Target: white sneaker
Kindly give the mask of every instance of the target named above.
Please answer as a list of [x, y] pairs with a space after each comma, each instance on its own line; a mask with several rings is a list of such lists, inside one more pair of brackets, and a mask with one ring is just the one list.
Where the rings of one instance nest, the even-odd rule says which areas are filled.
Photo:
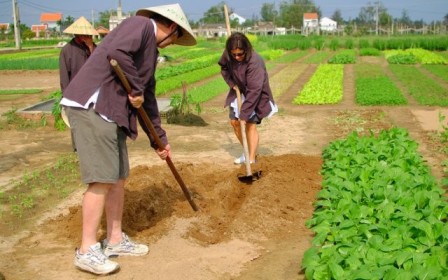
[[115, 262], [111, 261], [106, 257], [101, 248], [101, 243], [97, 243], [89, 247], [89, 251], [82, 255], [77, 248], [76, 250], [74, 262], [75, 267], [80, 269], [86, 271], [96, 274], [103, 275], [111, 273], [119, 269], [119, 264]]
[[245, 162], [245, 157], [243, 153], [238, 159], [237, 157], [234, 161], [234, 164], [244, 164]]
[[114, 245], [108, 244], [108, 241], [106, 240], [103, 241], [104, 254], [108, 257], [113, 256], [125, 256], [123, 255], [132, 256], [141, 256], [146, 255], [149, 251], [149, 247], [146, 245], [137, 243], [130, 240], [128, 236], [124, 233], [122, 233], [122, 239], [120, 243]]

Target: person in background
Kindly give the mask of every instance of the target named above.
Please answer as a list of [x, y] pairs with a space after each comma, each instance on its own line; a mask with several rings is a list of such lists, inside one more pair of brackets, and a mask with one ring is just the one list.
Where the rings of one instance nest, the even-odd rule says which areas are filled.
[[[80, 17], [76, 21], [62, 32], [68, 34], [73, 34], [74, 37], [61, 50], [59, 58], [59, 67], [60, 87], [63, 96], [65, 89], [73, 78], [88, 59], [96, 47], [96, 45], [93, 40], [93, 36], [100, 35], [84, 17]], [[73, 139], [73, 131], [71, 135], [73, 151], [77, 151]], [[62, 114], [64, 121], [66, 121], [66, 114], [63, 109]]]
[[[242, 145], [242, 139], [240, 121], [244, 122], [246, 126], [246, 131], [249, 154], [250, 158], [245, 160], [244, 154], [234, 160], [234, 164], [242, 164], [249, 159], [251, 163], [256, 163], [256, 156], [259, 144], [259, 136], [256, 125], [261, 123], [262, 119], [271, 116], [278, 111], [270, 88], [268, 74], [263, 60], [258, 53], [255, 52], [248, 38], [243, 33], [235, 32], [229, 37], [226, 42], [225, 50], [218, 63], [221, 68], [221, 73], [224, 80], [229, 85], [230, 89], [225, 101], [225, 107], [229, 106], [229, 113], [230, 123], [238, 140]], [[242, 101], [241, 112], [238, 112], [236, 89], [240, 89]]]
[[[136, 15], [124, 20], [106, 36], [64, 91], [61, 103], [65, 108], [73, 133], [79, 159], [82, 181], [88, 185], [82, 201], [82, 239], [80, 248], [75, 251], [74, 266], [80, 269], [97, 274], [108, 274], [119, 270], [119, 264], [107, 257], [125, 255], [140, 256], [148, 253], [148, 246], [131, 240], [123, 231], [122, 224], [124, 205], [125, 180], [129, 175], [129, 162], [126, 141], [127, 137], [137, 139], [137, 119], [139, 120], [153, 147], [160, 158], [164, 160], [172, 153], [165, 130], [161, 126], [161, 120], [155, 95], [155, 73], [159, 49], [174, 44], [189, 46], [196, 44], [196, 40], [186, 17], [179, 4], [173, 4], [146, 8], [138, 10]], [[149, 130], [137, 115], [137, 108], [143, 107], [165, 147], [158, 147]], [[110, 64], [111, 58], [116, 60], [127, 78], [132, 90], [128, 94]], [[97, 240], [97, 233], [104, 209], [106, 216], [106, 225], [107, 237], [102, 243]]]
[[96, 47], [96, 45], [93, 40], [93, 36], [100, 35], [84, 17], [81, 17], [62, 32], [68, 34], [73, 34], [74, 37], [61, 50], [59, 58], [59, 70], [61, 91], [63, 92], [73, 78], [91, 55]]

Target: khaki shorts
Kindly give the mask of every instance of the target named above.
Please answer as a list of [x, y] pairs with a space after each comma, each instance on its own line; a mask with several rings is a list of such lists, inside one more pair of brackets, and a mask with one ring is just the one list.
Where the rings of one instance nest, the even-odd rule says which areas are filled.
[[[262, 120], [255, 114], [246, 122], [251, 123], [260, 124]], [[234, 120], [238, 120], [238, 119], [235, 114], [235, 112], [233, 108], [229, 106], [229, 119]]]
[[95, 112], [91, 105], [87, 110], [82, 108], [66, 107], [66, 111], [73, 134], [78, 156], [80, 163], [82, 182], [86, 184], [98, 182], [99, 183], [115, 183], [120, 179], [126, 179], [129, 175], [129, 162], [126, 141], [126, 135], [122, 129], [113, 122], [108, 122]]

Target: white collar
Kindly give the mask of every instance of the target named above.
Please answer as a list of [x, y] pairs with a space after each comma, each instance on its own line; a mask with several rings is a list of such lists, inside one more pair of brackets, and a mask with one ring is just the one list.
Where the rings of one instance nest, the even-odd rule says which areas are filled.
[[158, 30], [156, 22], [151, 18], [150, 19], [154, 27], [154, 36], [158, 35], [157, 34], [157, 30]]

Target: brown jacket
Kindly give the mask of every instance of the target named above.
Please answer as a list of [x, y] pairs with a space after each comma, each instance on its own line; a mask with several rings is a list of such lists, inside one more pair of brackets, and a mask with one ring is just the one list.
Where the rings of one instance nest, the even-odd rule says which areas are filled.
[[[81, 45], [76, 42], [75, 38], [74, 38], [62, 48], [60, 53], [59, 62], [60, 83], [61, 91], [63, 92], [70, 82], [87, 60], [91, 54], [89, 48], [84, 44]], [[93, 46], [96, 47], [96, 45]]]
[[221, 67], [221, 73], [224, 79], [231, 89], [228, 94], [225, 103], [225, 107], [229, 105], [236, 97], [236, 93], [233, 89], [234, 85], [238, 85], [241, 92], [244, 96], [246, 100], [242, 103], [240, 118], [247, 121], [253, 111], [261, 119], [268, 116], [271, 111], [270, 101], [275, 104], [269, 83], [269, 80], [265, 64], [262, 58], [254, 51], [248, 61], [238, 62], [229, 58], [226, 51], [225, 51], [218, 63]]
[[[161, 127], [161, 122], [155, 94], [155, 74], [158, 52], [153, 22], [149, 18], [141, 16], [134, 16], [125, 20], [108, 34], [103, 41], [95, 50], [83, 67], [69, 85], [64, 92], [64, 97], [84, 105], [97, 89], [101, 90], [95, 107], [96, 111], [114, 121], [127, 132], [128, 136], [135, 140], [137, 136], [137, 111], [128, 101], [127, 93], [109, 63], [110, 59], [115, 59], [121, 67], [131, 86], [133, 96], [144, 94], [144, 101], [143, 106], [165, 146], [168, 142], [165, 131]], [[150, 140], [152, 148], [157, 148], [154, 140], [144, 123], [139, 120]]]

